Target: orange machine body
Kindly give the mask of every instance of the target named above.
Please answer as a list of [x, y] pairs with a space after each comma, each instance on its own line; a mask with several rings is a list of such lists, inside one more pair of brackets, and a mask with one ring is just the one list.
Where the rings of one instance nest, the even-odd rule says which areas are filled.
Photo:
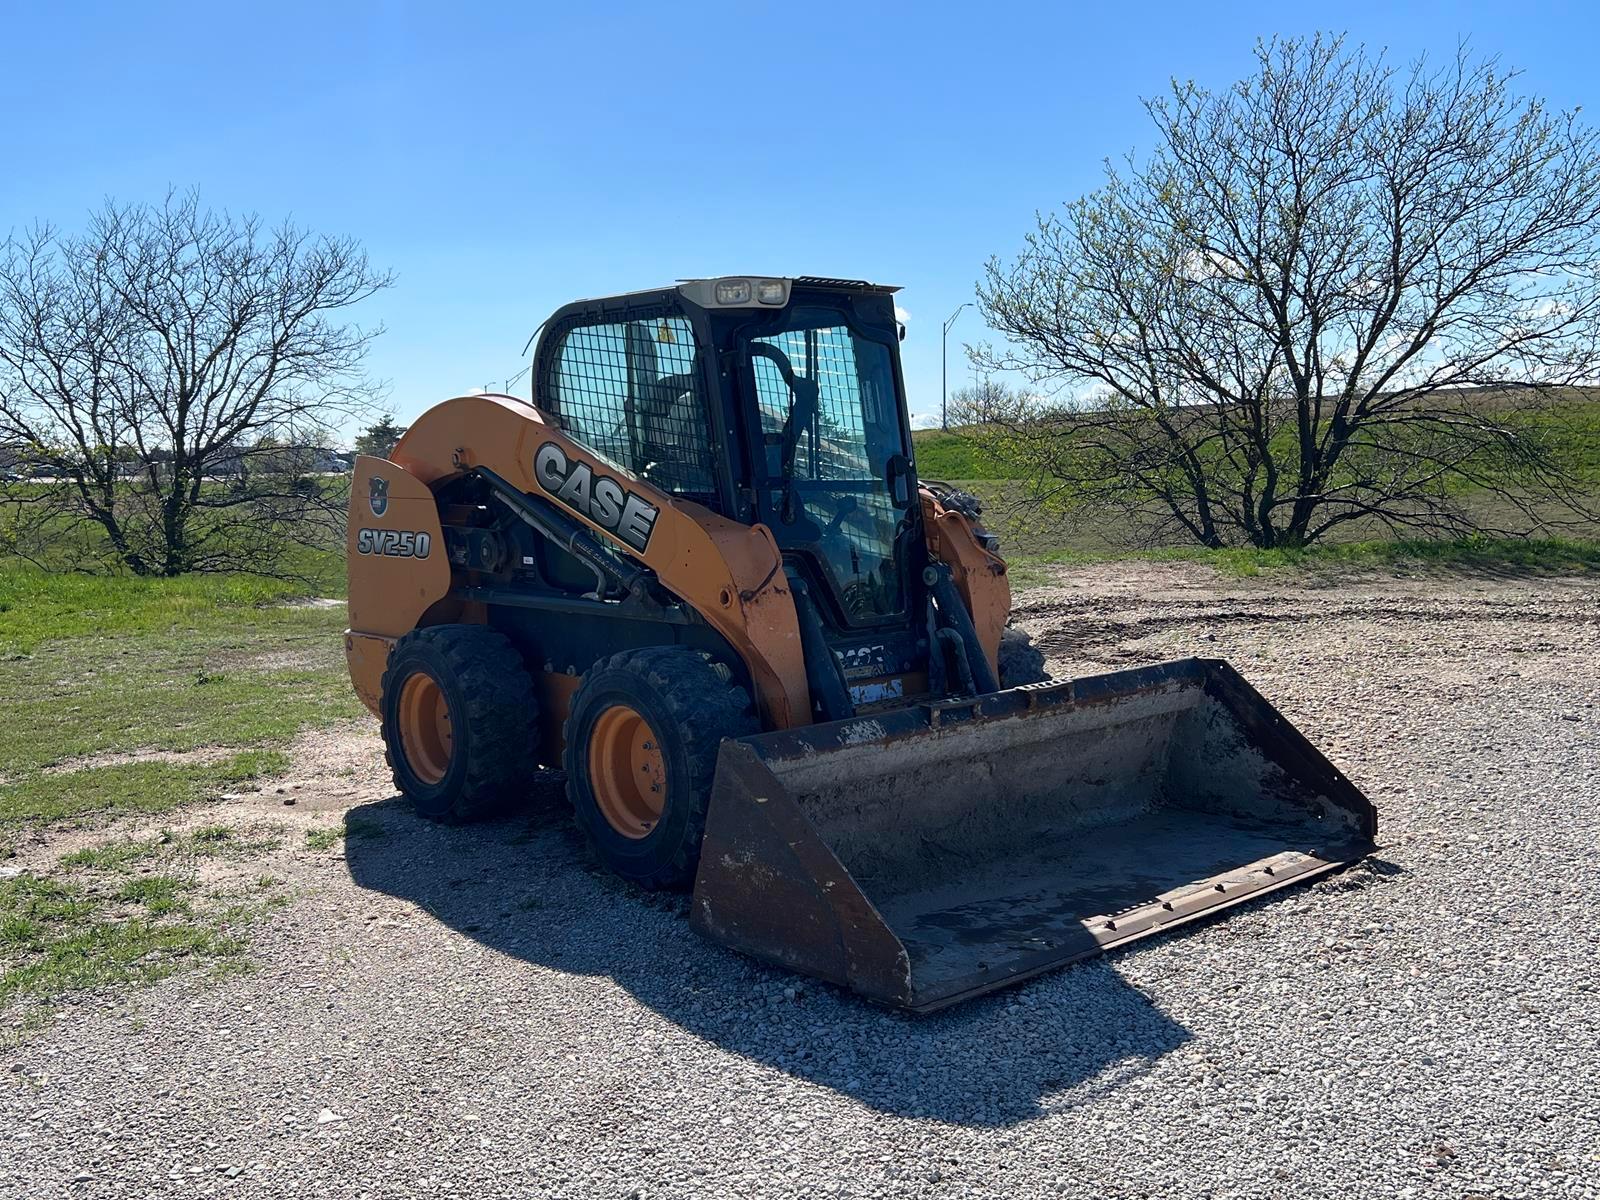
[[[640, 551], [591, 514], [567, 505], [561, 511], [575, 517], [617, 551], [650, 567], [660, 585], [698, 613], [739, 655], [753, 683], [764, 728], [782, 729], [810, 723], [812, 713], [795, 606], [777, 544], [767, 526], [735, 523], [697, 504], [669, 494], [595, 453], [559, 428], [546, 413], [517, 397], [487, 394], [450, 399], [418, 417], [387, 460], [362, 457], [356, 463], [347, 539], [350, 625], [345, 641], [354, 689], [369, 709], [377, 713], [385, 660], [396, 638], [421, 624], [484, 619], [477, 606], [455, 599], [433, 489], [473, 468], [487, 468], [531, 496], [550, 497], [534, 466], [540, 447], [553, 442], [570, 464], [585, 464], [594, 477], [614, 477], [658, 510], [646, 550]], [[942, 508], [931, 493], [921, 494], [931, 556], [947, 563], [971, 611], [986, 655], [994, 666], [1010, 600], [1003, 562], [980, 544], [965, 515]], [[571, 679], [539, 680], [541, 694], [560, 703], [572, 693]], [[546, 728], [559, 728], [557, 712], [546, 714]]]

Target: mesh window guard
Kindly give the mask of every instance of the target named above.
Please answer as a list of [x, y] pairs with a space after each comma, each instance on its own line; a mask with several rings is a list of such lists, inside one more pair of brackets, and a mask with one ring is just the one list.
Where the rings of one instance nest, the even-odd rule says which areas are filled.
[[693, 332], [686, 318], [670, 315], [609, 323], [574, 326], [564, 334], [545, 381], [551, 408], [566, 431], [592, 449], [666, 491], [706, 500], [714, 496], [716, 484], [711, 462], [708, 413]]

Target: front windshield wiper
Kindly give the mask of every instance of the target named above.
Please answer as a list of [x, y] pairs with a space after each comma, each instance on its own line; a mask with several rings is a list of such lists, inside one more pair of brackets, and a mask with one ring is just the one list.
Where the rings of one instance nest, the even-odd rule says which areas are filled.
[[792, 524], [797, 518], [794, 478], [795, 461], [801, 432], [812, 424], [818, 410], [819, 388], [815, 381], [796, 374], [787, 355], [777, 347], [767, 343], [755, 342], [750, 345], [752, 355], [766, 358], [776, 366], [791, 394], [791, 400], [782, 431], [780, 470], [782, 485], [781, 515], [786, 524]]

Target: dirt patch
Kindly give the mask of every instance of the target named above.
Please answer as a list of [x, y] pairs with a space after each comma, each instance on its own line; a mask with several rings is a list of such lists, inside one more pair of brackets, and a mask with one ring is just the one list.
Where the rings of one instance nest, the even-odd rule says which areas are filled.
[[1331, 581], [1267, 575], [1243, 579], [1222, 578], [1205, 564], [1133, 561], [1056, 569], [1052, 583], [1020, 592], [1013, 619], [1032, 634], [1057, 677], [1190, 655], [1251, 661], [1279, 656], [1326, 631], [1341, 647], [1394, 647], [1411, 639], [1395, 637], [1399, 628], [1409, 627], [1431, 644], [1430, 633], [1458, 637], [1462, 644], [1492, 642], [1500, 631], [1514, 625], [1531, 644], [1567, 644], [1571, 630], [1600, 628], [1599, 587], [1590, 579], [1562, 577], [1545, 579], [1360, 577]]
[[330, 659], [325, 645], [299, 649], [282, 649], [226, 661], [225, 666], [230, 669], [241, 669], [261, 671], [273, 671], [317, 668], [326, 664]]
[[42, 773], [50, 775], [67, 774], [80, 771], [152, 762], [182, 765], [213, 765], [227, 760], [238, 752], [238, 748], [216, 747], [204, 747], [186, 751], [173, 751], [154, 749], [125, 752], [117, 752], [66, 759], [43, 768]]
[[[246, 841], [253, 840], [265, 822], [282, 833], [286, 853], [304, 849], [306, 831], [340, 826], [346, 809], [375, 796], [393, 793], [375, 721], [358, 720], [302, 733], [285, 749], [291, 764], [286, 776], [259, 784], [249, 784], [214, 801], [156, 815], [132, 814], [43, 830], [28, 830], [13, 838], [8, 866], [39, 872], [50, 870], [59, 858], [112, 841], [191, 836], [195, 831], [220, 826], [236, 830]], [[205, 765], [220, 762], [239, 752], [237, 748], [206, 747], [186, 752], [156, 751], [102, 755], [64, 761], [46, 770], [58, 773], [147, 761]]]
[[291, 768], [285, 776], [266, 785], [257, 793], [240, 795], [233, 803], [255, 809], [292, 809], [301, 814], [337, 814], [377, 794], [390, 795], [393, 790], [376, 721], [367, 717], [303, 733], [288, 746]]

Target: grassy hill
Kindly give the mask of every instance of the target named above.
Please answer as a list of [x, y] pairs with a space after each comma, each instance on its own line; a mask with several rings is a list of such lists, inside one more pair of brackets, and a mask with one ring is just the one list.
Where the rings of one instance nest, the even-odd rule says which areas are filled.
[[[969, 428], [946, 431], [934, 429], [912, 431], [919, 474], [926, 478], [950, 480], [1014, 480], [1019, 474], [1015, 466], [987, 451]], [[1560, 440], [1569, 447], [1577, 472], [1594, 481], [1597, 493], [1600, 493], [1600, 388], [1573, 388], [1558, 394], [1554, 408], [1524, 418], [1554, 429]], [[1505, 408], [1508, 403], [1504, 392], [1494, 389], [1473, 389], [1455, 395], [1470, 398], [1473, 406], [1488, 411]]]
[[918, 472], [921, 477], [948, 481], [999, 480], [1013, 478], [1017, 472], [1008, 464], [985, 451], [968, 431], [918, 430], [912, 434]]
[[[918, 472], [921, 477], [959, 483], [985, 501], [985, 519], [1013, 557], [1053, 559], [1126, 553], [1134, 531], [1121, 516], [1044, 511], [1030, 502], [1022, 470], [985, 447], [971, 429], [915, 431], [913, 437]], [[1600, 508], [1600, 389], [1569, 389], [1552, 408], [1517, 418], [1537, 423], [1554, 436], [1573, 476], [1588, 482], [1588, 492]], [[1347, 544], [1336, 554], [1350, 557], [1350, 543], [1375, 546], [1390, 540], [1380, 527], [1361, 527], [1353, 521], [1338, 540]], [[1557, 540], [1538, 544], [1569, 547], [1559, 556], [1564, 562], [1581, 564], [1590, 562], [1589, 542], [1600, 542], [1599, 525], [1575, 543]], [[1462, 494], [1468, 505], [1481, 506], [1487, 519], [1515, 517], [1503, 499], [1483, 490]], [[1487, 410], [1506, 407], [1506, 394], [1493, 388], [1457, 395]], [[1527, 555], [1504, 545], [1497, 553], [1519, 559]], [[1175, 543], [1154, 550], [1182, 552], [1187, 547]], [[1476, 553], [1469, 546], [1460, 553]]]

